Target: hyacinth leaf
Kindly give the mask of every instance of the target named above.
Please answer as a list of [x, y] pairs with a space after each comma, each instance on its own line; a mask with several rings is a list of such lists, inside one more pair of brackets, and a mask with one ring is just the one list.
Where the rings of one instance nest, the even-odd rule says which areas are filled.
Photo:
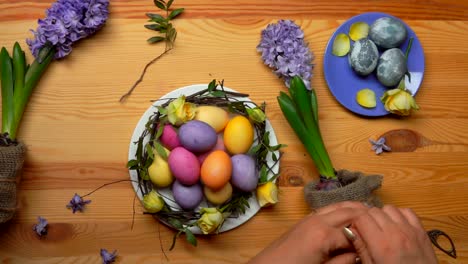
[[346, 34], [340, 33], [335, 38], [332, 49], [332, 54], [336, 56], [344, 56], [348, 54], [350, 50], [350, 40], [348, 36]]
[[310, 97], [311, 103], [311, 111], [312, 109], [314, 119], [318, 127], [318, 109], [317, 96], [315, 90], [316, 89], [311, 89]]
[[22, 90], [24, 86], [24, 81], [26, 66], [25, 52], [22, 50], [18, 42], [15, 42], [13, 49], [13, 55], [12, 57], [14, 77], [15, 82], [14, 83], [14, 89], [17, 94], [18, 90]]
[[365, 38], [368, 36], [369, 32], [369, 28], [370, 28], [368, 24], [364, 22], [356, 22], [351, 25], [349, 33], [349, 37], [354, 41], [356, 41], [360, 39]]
[[372, 108], [376, 107], [376, 96], [374, 91], [370, 89], [366, 88], [358, 91], [356, 95], [356, 100], [358, 103], [360, 105], [367, 108]]
[[334, 178], [335, 176], [334, 171], [327, 153], [323, 145], [323, 142], [318, 129], [308, 130], [302, 120], [296, 106], [295, 102], [285, 92], [280, 92], [280, 96], [277, 98], [280, 108], [289, 124], [303, 144], [309, 154], [317, 167], [320, 174], [328, 178]]
[[14, 106], [13, 102], [14, 88], [14, 82], [12, 61], [8, 51], [3, 47], [0, 53], [1, 82], [2, 108], [2, 132], [8, 132], [13, 140], [12, 131], [14, 119]]
[[299, 113], [301, 118], [308, 129], [313, 129], [315, 126], [314, 118], [311, 112], [311, 105], [310, 96], [303, 82], [300, 77], [294, 76], [291, 82], [290, 87], [292, 98], [296, 104]]

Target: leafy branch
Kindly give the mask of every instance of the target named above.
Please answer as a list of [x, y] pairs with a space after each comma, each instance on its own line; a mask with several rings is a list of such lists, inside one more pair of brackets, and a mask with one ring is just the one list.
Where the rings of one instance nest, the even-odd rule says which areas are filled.
[[153, 0], [156, 7], [165, 12], [165, 16], [159, 14], [153, 13], [146, 13], [146, 15], [149, 19], [149, 22], [153, 22], [153, 23], [145, 25], [145, 28], [158, 32], [160, 34], [147, 39], [147, 43], [153, 44], [165, 41], [165, 48], [164, 52], [159, 55], [146, 64], [140, 76], [127, 93], [126, 93], [120, 98], [120, 102], [124, 101], [143, 80], [144, 76], [146, 73], [147, 69], [164, 55], [173, 49], [175, 41], [177, 36], [177, 32], [171, 21], [178, 16], [184, 12], [184, 8], [171, 9], [174, 0], [165, 1], [163, 0]]

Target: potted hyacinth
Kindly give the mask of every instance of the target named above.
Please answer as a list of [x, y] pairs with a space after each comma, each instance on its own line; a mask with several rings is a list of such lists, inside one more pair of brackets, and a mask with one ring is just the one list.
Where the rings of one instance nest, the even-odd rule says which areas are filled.
[[366, 175], [362, 173], [345, 170], [335, 170], [324, 144], [319, 127], [317, 97], [315, 91], [311, 86], [311, 82], [313, 66], [312, 62], [314, 57], [304, 39], [304, 33], [298, 25], [289, 20], [281, 20], [277, 23], [268, 25], [266, 29], [262, 31], [261, 40], [256, 49], [261, 52], [264, 63], [270, 67], [278, 77], [284, 80], [289, 92], [281, 92], [277, 99], [283, 114], [313, 160], [320, 175], [319, 180], [307, 184], [304, 189], [305, 198], [309, 205], [314, 209], [341, 201], [352, 200], [363, 201], [375, 206], [381, 206], [381, 202], [372, 192], [381, 186], [382, 176], [376, 175]]
[[15, 42], [11, 56], [5, 46], [0, 51], [0, 72], [2, 104], [2, 124], [0, 138], [0, 223], [4, 223], [13, 217], [16, 210], [17, 187], [26, 150], [25, 145], [17, 139], [17, 134], [25, 108], [34, 89], [51, 62], [66, 57], [71, 51], [74, 43], [95, 33], [104, 25], [108, 17], [108, 0], [57, 0], [46, 12], [46, 18], [38, 20], [38, 28], [32, 31], [34, 37], [26, 41], [35, 59], [31, 65], [27, 64], [25, 53], [18, 42]]

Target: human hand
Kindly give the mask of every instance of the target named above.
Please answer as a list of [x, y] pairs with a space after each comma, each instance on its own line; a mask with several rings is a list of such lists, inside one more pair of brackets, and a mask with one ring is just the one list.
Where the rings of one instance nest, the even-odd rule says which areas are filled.
[[381, 264], [394, 263], [407, 264], [405, 263], [417, 264], [422, 263], [427, 264], [438, 263], [429, 239], [419, 219], [411, 209], [401, 209], [387, 205], [383, 209], [373, 208], [356, 218], [352, 223], [351, 231], [356, 235], [353, 241], [355, 249], [363, 264], [368, 264], [377, 263]]
[[355, 263], [357, 255], [354, 251], [352, 245], [343, 232], [343, 227], [349, 225], [353, 219], [366, 212], [370, 209], [359, 202], [343, 202], [322, 208], [316, 212], [309, 215], [265, 249], [253, 259], [249, 262], [250, 264], [277, 263], [313, 264], [324, 263], [332, 264], [343, 263]]

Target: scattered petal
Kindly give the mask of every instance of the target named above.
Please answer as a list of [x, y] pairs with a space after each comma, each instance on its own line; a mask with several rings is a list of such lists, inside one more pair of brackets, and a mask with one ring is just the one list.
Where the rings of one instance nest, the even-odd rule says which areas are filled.
[[334, 41], [333, 44], [332, 51], [333, 55], [338, 56], [344, 56], [348, 54], [350, 50], [350, 40], [348, 36], [345, 34], [341, 33], [336, 36]]
[[103, 264], [107, 264], [114, 263], [117, 256], [117, 251], [115, 250], [111, 253], [110, 253], [105, 249], [101, 249], [100, 254], [102, 258], [102, 262]]
[[77, 211], [83, 212], [83, 210], [86, 204], [88, 204], [92, 201], [90, 200], [83, 200], [82, 197], [75, 193], [75, 194], [72, 198], [69, 203], [66, 207], [69, 208], [71, 208], [74, 214]]
[[382, 137], [377, 140], [377, 141], [370, 139], [369, 140], [369, 141], [372, 145], [371, 149], [378, 155], [382, 153], [384, 151], [391, 151], [391, 148], [385, 144], [386, 141], [384, 137]]
[[359, 90], [356, 95], [356, 99], [359, 105], [360, 105], [367, 108], [372, 108], [376, 107], [376, 99], [375, 92], [372, 90], [367, 88]]
[[48, 221], [40, 216], [38, 216], [38, 222], [35, 226], [34, 224], [33, 230], [41, 237], [44, 235], [47, 235]]
[[349, 33], [349, 37], [354, 41], [356, 41], [360, 39], [365, 38], [368, 36], [369, 32], [369, 28], [370, 28], [368, 24], [364, 22], [356, 22], [351, 25]]

